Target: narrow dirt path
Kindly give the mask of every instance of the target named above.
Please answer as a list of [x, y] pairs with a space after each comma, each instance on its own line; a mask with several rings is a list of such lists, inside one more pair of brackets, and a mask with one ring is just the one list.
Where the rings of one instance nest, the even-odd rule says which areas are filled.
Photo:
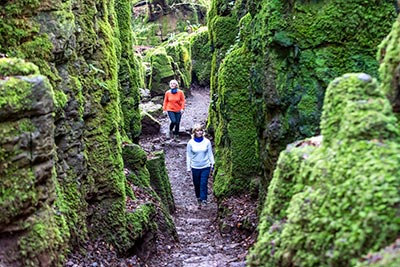
[[186, 172], [186, 144], [190, 137], [189, 133], [194, 123], [205, 123], [208, 115], [209, 97], [209, 91], [202, 89], [192, 90], [192, 95], [187, 97], [187, 105], [181, 123], [181, 138], [179, 142], [166, 139], [166, 134], [169, 122], [167, 118], [162, 118], [161, 136], [153, 136], [152, 143], [153, 148], [158, 146], [165, 151], [166, 163], [167, 169], [171, 184], [176, 207], [176, 211], [173, 217], [177, 230], [180, 243], [158, 249], [158, 254], [153, 257], [151, 261], [145, 264], [150, 267], [154, 266], [194, 267], [223, 267], [227, 266], [234, 267], [245, 266], [244, 259], [247, 253], [246, 248], [239, 243], [233, 240], [228, 236], [222, 236], [219, 232], [217, 224], [217, 204], [212, 192], [212, 180], [209, 181], [209, 186], [208, 205], [199, 209], [194, 193], [194, 189], [190, 174]]

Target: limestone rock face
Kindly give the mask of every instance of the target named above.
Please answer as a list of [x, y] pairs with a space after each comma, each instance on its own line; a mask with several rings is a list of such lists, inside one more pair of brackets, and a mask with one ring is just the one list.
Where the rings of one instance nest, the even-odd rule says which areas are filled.
[[[139, 88], [144, 88], [144, 78], [140, 60], [134, 55], [132, 30], [131, 19], [132, 1], [127, 0], [115, 1], [102, 0], [98, 1], [75, 0], [71, 1], [48, 0], [44, 1], [1, 1], [0, 6], [0, 32], [0, 57], [7, 57], [0, 60], [0, 146], [1, 201], [0, 238], [1, 242], [0, 255], [0, 264], [6, 262], [8, 266], [61, 266], [66, 253], [66, 245], [71, 249], [89, 239], [103, 237], [119, 254], [125, 254], [136, 245], [138, 239], [153, 232], [156, 224], [146, 225], [146, 217], [151, 213], [127, 212], [127, 196], [134, 198], [132, 190], [127, 185], [122, 155], [122, 140], [137, 141], [141, 131], [141, 119], [139, 109]], [[26, 63], [20, 63], [7, 58], [13, 56], [25, 59]]]
[[[400, 225], [397, 214], [400, 201], [398, 190], [400, 183], [399, 176], [400, 152], [398, 123], [394, 115], [389, 101], [380, 90], [379, 85], [371, 76], [363, 73], [350, 73], [337, 78], [330, 83], [326, 93], [321, 123], [321, 132], [323, 137], [316, 137], [288, 146], [280, 155], [277, 168], [273, 176], [261, 217], [259, 228], [260, 233], [249, 259], [250, 266], [338, 266], [353, 266], [368, 254], [396, 241]], [[394, 259], [398, 257], [398, 252], [394, 251]], [[393, 264], [375, 266], [397, 266]], [[353, 226], [362, 224], [362, 228]], [[361, 263], [356, 266], [367, 266]]]
[[[210, 81], [211, 87], [211, 100], [209, 124], [215, 131], [217, 156], [220, 160], [216, 167], [218, 187], [216, 191], [228, 196], [234, 189], [242, 189], [244, 193], [256, 187], [264, 200], [280, 152], [289, 143], [319, 134], [320, 130], [319, 125], [325, 92], [329, 82], [336, 77], [348, 72], [354, 73], [363, 72], [377, 78], [379, 63], [376, 59], [377, 46], [388, 33], [396, 17], [396, 11], [394, 2], [371, 1], [367, 6], [357, 1], [281, 1], [277, 0], [265, 1], [233, 1], [226, 3], [220, 0], [214, 0], [208, 15], [208, 28], [213, 58]], [[387, 72], [386, 84], [399, 82], [390, 78], [399, 64], [389, 58], [397, 56], [398, 33], [394, 32], [389, 38], [386, 60], [394, 63]], [[245, 167], [231, 172], [234, 167], [230, 165], [233, 160], [240, 162], [247, 162], [246, 166], [255, 166], [256, 171], [252, 174]], [[257, 144], [249, 145], [242, 141], [256, 133]], [[236, 116], [239, 112], [233, 108], [243, 103], [243, 114]], [[232, 189], [224, 183], [230, 176], [234, 182]], [[244, 128], [243, 134], [235, 133], [239, 126]], [[225, 176], [218, 183], [218, 172]], [[395, 102], [397, 94], [391, 94]], [[359, 30], [359, 25], [363, 25], [363, 31]], [[251, 158], [255, 152], [259, 157]], [[260, 180], [257, 173], [262, 173]]]
[[[67, 241], [68, 233], [59, 231], [59, 226], [66, 222], [57, 214], [58, 210], [56, 198], [55, 160], [54, 123], [54, 98], [53, 91], [47, 78], [38, 74], [28, 76], [8, 76], [0, 81], [0, 175], [1, 179], [0, 188], [1, 193], [0, 210], [0, 244], [1, 242], [0, 262], [9, 266], [55, 266], [58, 261], [58, 253], [65, 249]], [[13, 59], [0, 59], [0, 65], [13, 65], [18, 68], [29, 68], [29, 63]], [[35, 246], [30, 245], [35, 242]]]

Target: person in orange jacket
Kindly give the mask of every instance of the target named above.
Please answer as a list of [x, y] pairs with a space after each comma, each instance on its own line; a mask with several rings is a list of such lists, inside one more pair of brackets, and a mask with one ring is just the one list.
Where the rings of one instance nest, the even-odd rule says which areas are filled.
[[171, 80], [169, 84], [171, 88], [165, 92], [164, 100], [163, 105], [163, 112], [168, 114], [170, 121], [168, 137], [169, 137], [173, 134], [176, 140], [179, 136], [179, 129], [180, 125], [181, 117], [184, 111], [185, 105], [185, 98], [184, 94], [182, 90], [178, 89], [178, 82], [175, 80]]

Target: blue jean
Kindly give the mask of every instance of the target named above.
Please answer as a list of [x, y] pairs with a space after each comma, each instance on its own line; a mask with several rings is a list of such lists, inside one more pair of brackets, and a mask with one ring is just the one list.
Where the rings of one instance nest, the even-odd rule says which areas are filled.
[[208, 189], [207, 187], [208, 183], [208, 179], [210, 172], [211, 167], [207, 167], [207, 168], [200, 169], [196, 169], [192, 168], [192, 174], [193, 182], [195, 189], [196, 198], [202, 200], [207, 200]]
[[169, 128], [170, 132], [172, 132], [173, 130], [173, 134], [178, 135], [179, 133], [179, 127], [181, 119], [181, 112], [176, 112], [168, 111], [168, 115], [170, 119], [171, 122]]

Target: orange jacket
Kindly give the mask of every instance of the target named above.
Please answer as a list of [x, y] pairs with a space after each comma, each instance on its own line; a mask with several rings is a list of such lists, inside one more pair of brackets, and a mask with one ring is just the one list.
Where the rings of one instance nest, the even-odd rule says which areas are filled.
[[184, 109], [185, 105], [185, 97], [183, 91], [182, 91], [178, 89], [177, 93], [173, 94], [172, 95], [171, 90], [166, 91], [165, 93], [163, 105], [163, 111], [169, 111], [178, 112]]

